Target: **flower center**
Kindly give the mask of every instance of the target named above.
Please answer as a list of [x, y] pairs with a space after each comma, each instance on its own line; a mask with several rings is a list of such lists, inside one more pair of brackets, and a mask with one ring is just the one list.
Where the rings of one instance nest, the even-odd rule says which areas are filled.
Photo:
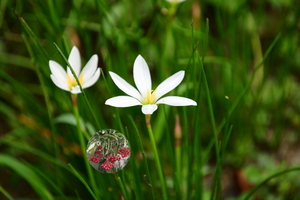
[[[72, 89], [77, 86], [78, 86], [78, 85], [74, 76], [72, 75], [74, 74], [68, 74], [67, 80], [69, 88]], [[79, 77], [78, 77], [80, 85], [82, 85], [83, 81], [83, 79], [84, 73], [81, 73]]]
[[144, 101], [143, 99], [143, 104], [153, 104], [155, 103], [155, 99], [156, 95], [155, 97], [156, 90], [152, 91], [154, 90], [147, 90], [147, 93], [145, 97], [143, 97]]

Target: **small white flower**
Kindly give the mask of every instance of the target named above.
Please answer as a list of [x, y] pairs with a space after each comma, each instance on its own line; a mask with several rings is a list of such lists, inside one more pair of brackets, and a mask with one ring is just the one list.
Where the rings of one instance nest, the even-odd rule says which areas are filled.
[[[100, 68], [97, 69], [98, 57], [96, 54], [92, 56], [85, 66], [81, 72], [81, 61], [80, 54], [78, 49], [75, 45], [71, 51], [68, 60], [73, 69], [76, 74], [83, 89], [91, 86], [99, 79], [100, 75]], [[67, 71], [65, 71], [61, 65], [54, 61], [50, 60], [49, 63], [50, 69], [52, 74], [50, 76], [55, 85], [60, 88], [64, 90], [69, 91], [74, 94], [82, 93], [81, 92], [80, 88], [75, 79], [69, 67], [67, 67]]]
[[134, 63], [134, 67], [133, 71], [134, 81], [137, 88], [136, 89], [119, 76], [113, 72], [109, 72], [112, 79], [119, 89], [120, 89], [129, 96], [119, 96], [108, 99], [104, 104], [116, 107], [129, 107], [133, 106], [142, 105], [142, 112], [147, 115], [152, 114], [157, 108], [159, 104], [165, 104], [173, 106], [187, 106], [191, 105], [196, 106], [197, 104], [196, 102], [190, 99], [182, 97], [176, 96], [170, 96], [162, 98], [161, 97], [172, 90], [180, 84], [184, 77], [184, 71], [180, 71], [171, 76], [164, 81], [154, 90], [152, 90], [152, 83], [150, 73], [148, 66], [146, 62], [140, 54], [136, 59]]

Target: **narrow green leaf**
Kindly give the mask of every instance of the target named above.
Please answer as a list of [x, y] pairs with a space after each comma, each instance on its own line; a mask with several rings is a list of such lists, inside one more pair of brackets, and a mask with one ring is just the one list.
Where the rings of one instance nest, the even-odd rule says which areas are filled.
[[125, 200], [129, 200], [127, 193], [122, 182], [121, 178], [120, 177], [116, 178], [118, 179], [118, 182], [120, 186], [122, 192], [124, 196], [124, 198]]
[[32, 187], [35, 191], [42, 199], [49, 200], [54, 200], [53, 196], [49, 192], [45, 185], [42, 181], [37, 174], [28, 167], [19, 161], [12, 157], [4, 154], [0, 154], [0, 164], [10, 168], [26, 180]]
[[255, 187], [249, 192], [248, 193], [244, 199], [244, 200], [248, 200], [260, 187], [272, 179], [278, 176], [288, 173], [296, 171], [299, 171], [300, 169], [300, 167], [294, 167], [296, 168], [292, 168], [281, 171], [272, 175], [265, 179], [259, 184]]
[[72, 173], [80, 180], [90, 193], [93, 197], [95, 200], [99, 200], [100, 199], [96, 197], [94, 193], [91, 189], [90, 187], [83, 177], [75, 170], [71, 164], [68, 164], [68, 165], [70, 168]]
[[14, 200], [12, 196], [1, 186], [0, 187], [0, 192], [6, 197], [10, 200]]
[[49, 177], [54, 175], [50, 174], [46, 174], [41, 170], [37, 167], [34, 166], [29, 163], [26, 162], [26, 164], [38, 174], [46, 180], [55, 190], [59, 195], [61, 198], [62, 196], [62, 198], [67, 200], [66, 196], [65, 196], [61, 190], [53, 180], [52, 182], [52, 178], [54, 177]]
[[[245, 87], [239, 95], [238, 97], [231, 107], [230, 106], [229, 112], [230, 116], [234, 111], [235, 109], [238, 105], [242, 99], [245, 95], [249, 88], [254, 78], [256, 73], [260, 68], [261, 67], [271, 51], [279, 39], [281, 35], [281, 33], [279, 33], [276, 37], [272, 43], [268, 48], [266, 52], [263, 57], [262, 61], [260, 62], [258, 66], [256, 66], [254, 71], [251, 76]], [[226, 118], [224, 118], [220, 124], [218, 129], [218, 133], [221, 131], [224, 126], [226, 122]]]
[[[132, 182], [133, 186], [136, 197], [136, 199], [143, 199], [142, 194], [142, 188], [140, 187], [141, 183], [139, 176], [139, 171], [137, 167], [137, 160], [135, 159], [131, 159], [129, 160], [131, 171], [131, 175], [133, 176], [134, 180]], [[134, 145], [139, 145], [137, 144], [136, 144], [136, 140], [133, 136], [133, 134], [129, 134], [128, 131], [127, 127], [126, 126], [126, 131], [128, 138], [129, 143], [130, 141], [130, 146], [132, 147]], [[135, 156], [137, 152], [134, 151], [135, 148], [131, 148], [131, 157]], [[135, 143], [133, 143], [134, 141]]]
[[[14, 140], [15, 139], [6, 138], [2, 137], [1, 139], [0, 137], [0, 144], [4, 143], [14, 148], [20, 149], [31, 154], [36, 155], [43, 159], [47, 160], [69, 171], [70, 171], [69, 168], [66, 167], [66, 165], [59, 161], [57, 159], [50, 155], [38, 149], [34, 148], [31, 146], [22, 142]], [[20, 129], [15, 129], [15, 131], [20, 131]], [[23, 128], [24, 127], [20, 128], [23, 129]]]

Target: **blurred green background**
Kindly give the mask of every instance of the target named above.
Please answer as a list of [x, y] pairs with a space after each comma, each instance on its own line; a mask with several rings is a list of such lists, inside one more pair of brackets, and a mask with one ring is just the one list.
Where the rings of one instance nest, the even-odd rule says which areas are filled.
[[[81, 149], [73, 116], [70, 94], [56, 87], [50, 79], [49, 60], [55, 60], [65, 67], [66, 65], [54, 45], [55, 42], [67, 57], [72, 46], [76, 45], [80, 50], [83, 66], [94, 53], [99, 56], [99, 66], [103, 73], [95, 85], [85, 91], [100, 124], [98, 128], [81, 94], [79, 97], [79, 110], [84, 123], [83, 131], [90, 136], [100, 128], [112, 128], [124, 132], [131, 144], [132, 151], [130, 163], [122, 171], [115, 174], [101, 174], [95, 170], [94, 175], [99, 187], [98, 199], [120, 199], [124, 197], [116, 177], [121, 176], [129, 199], [151, 199], [148, 185], [144, 177], [145, 172], [137, 132], [141, 137], [152, 178], [155, 197], [160, 200], [160, 190], [156, 178], [152, 152], [143, 115], [138, 107], [116, 109], [103, 104], [107, 98], [123, 94], [113, 83], [107, 71], [113, 71], [133, 85], [132, 68], [135, 58], [141, 53], [150, 67], [154, 88], [167, 77], [180, 70], [186, 70], [185, 81], [171, 94], [184, 96], [197, 101], [198, 107], [178, 107], [161, 106], [152, 116], [154, 133], [167, 182], [169, 199], [210, 199], [212, 178], [215, 173], [216, 161], [212, 123], [200, 68], [202, 56], [207, 79], [218, 137], [221, 147], [228, 131], [223, 121], [229, 118], [227, 125], [232, 125], [232, 130], [223, 159], [221, 183], [218, 199], [242, 199], [246, 193], [270, 175], [300, 165], [299, 111], [300, 107], [299, 79], [300, 75], [300, 4], [295, 0], [236, 0], [226, 1], [216, 0], [186, 1], [175, 5], [163, 0], [152, 1], [82, 0], [71, 1], [63, 0], [0, 0], [0, 154], [0, 199], [92, 199], [89, 192], [68, 167], [68, 162], [85, 178], [86, 172]], [[300, 199], [300, 172], [294, 171], [277, 177], [266, 183], [253, 195], [253, 199], [275, 200]], [[176, 117], [179, 118], [182, 135], [180, 139], [181, 149], [180, 165], [182, 170], [178, 176], [179, 190], [176, 186], [174, 171], [175, 162], [174, 152]], [[208, 40], [205, 33], [208, 24], [209, 28]], [[264, 58], [264, 63], [254, 71]], [[266, 53], [273, 42], [271, 52]], [[225, 116], [229, 109], [230, 118]]]

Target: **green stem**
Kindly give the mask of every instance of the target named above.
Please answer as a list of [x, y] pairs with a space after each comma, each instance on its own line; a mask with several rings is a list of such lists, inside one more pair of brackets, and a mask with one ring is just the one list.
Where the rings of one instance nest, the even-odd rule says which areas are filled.
[[[129, 161], [131, 173], [133, 176], [133, 180], [132, 178], [130, 182], [133, 186], [133, 189], [136, 199], [143, 199], [142, 196], [142, 188], [139, 186], [141, 186], [140, 175], [137, 167], [137, 163], [136, 159], [130, 159]], [[136, 141], [137, 140], [133, 139], [133, 134], [129, 134], [128, 132], [128, 128], [126, 127], [125, 127], [126, 132], [125, 132], [127, 137], [128, 135], [128, 140], [132, 142], [135, 141], [135, 144], [131, 143], [132, 146], [136, 146]], [[131, 150], [131, 155], [137, 155], [133, 147]]]
[[220, 180], [220, 174], [221, 166], [219, 142], [218, 135], [216, 127], [213, 109], [212, 102], [210, 97], [210, 93], [209, 88], [206, 77], [205, 71], [202, 64], [203, 64], [201, 61], [201, 66], [200, 64], [202, 75], [203, 75], [204, 87], [206, 94], [209, 112], [210, 119], [212, 126], [213, 133], [215, 142], [215, 147], [217, 164], [215, 172], [214, 179], [212, 186], [211, 200], [213, 200], [216, 190], [216, 188], [215, 188]]
[[159, 177], [161, 184], [163, 194], [163, 198], [164, 200], [168, 199], [166, 186], [164, 177], [159, 158], [156, 147], [156, 145], [152, 129], [151, 124], [151, 115], [145, 115], [146, 120], [146, 124], [148, 131], [152, 147], [154, 154], [155, 162]]
[[[220, 186], [221, 170], [222, 165], [221, 164], [222, 162], [220, 156], [220, 149], [219, 145], [218, 132], [216, 126], [213, 108], [208, 84], [205, 72], [203, 65], [204, 61], [204, 55], [200, 63], [200, 56], [198, 56], [198, 61], [200, 64], [200, 69], [202, 74], [204, 85], [204, 89], [205, 89], [208, 106], [210, 119], [212, 126], [213, 136], [214, 134], [215, 146], [216, 155], [217, 165], [215, 171], [214, 179], [213, 180], [211, 198], [209, 199], [213, 200], [216, 192]], [[208, 38], [209, 27], [209, 23], [207, 18], [206, 29], [206, 37]], [[206, 51], [207, 44], [207, 40], [206, 40], [203, 47]]]
[[[83, 156], [87, 155], [86, 154], [85, 150], [86, 148], [86, 143], [85, 145], [83, 134], [81, 130], [80, 117], [78, 109], [77, 99], [77, 95], [76, 94], [72, 94], [72, 101], [74, 114], [76, 119], [77, 131], [79, 136], [79, 140]], [[92, 172], [91, 167], [87, 159], [84, 156], [84, 161], [88, 174], [93, 190], [96, 192], [98, 191], [94, 177]]]
[[83, 95], [88, 106], [89, 110], [90, 110], [95, 121], [99, 130], [101, 130], [101, 127], [97, 119], [93, 109], [92, 108], [87, 97], [85, 93], [83, 93]]
[[[175, 195], [171, 198], [177, 200], [182, 199], [181, 194], [179, 180], [181, 169], [180, 171], [181, 155], [181, 143], [182, 131], [178, 114], [176, 114], [176, 118], [174, 132], [174, 141], [171, 138], [171, 133], [168, 126], [166, 126], [166, 136], [167, 134], [166, 144], [168, 148], [170, 160], [171, 160], [172, 173], [174, 185]], [[163, 121], [167, 124], [170, 120], [166, 112], [165, 106], [163, 106], [164, 115], [165, 117], [165, 121]], [[178, 155], [174, 153], [174, 144], [173, 142], [175, 142], [175, 152], [179, 149]]]
[[120, 186], [122, 192], [124, 196], [123, 196], [125, 200], [128, 200], [129, 199], [126, 191], [122, 182], [121, 178], [119, 176], [117, 179]]
[[155, 199], [152, 185], [152, 181], [149, 168], [148, 164], [143, 147], [142, 142], [138, 129], [135, 124], [134, 120], [133, 119], [130, 115], [128, 115], [130, 120], [132, 123], [136, 132], [138, 139], [139, 145], [140, 143], [140, 148], [142, 155], [143, 160], [145, 164], [145, 170], [147, 175], [144, 175], [144, 178], [150, 188], [151, 196], [152, 200], [154, 200]]

